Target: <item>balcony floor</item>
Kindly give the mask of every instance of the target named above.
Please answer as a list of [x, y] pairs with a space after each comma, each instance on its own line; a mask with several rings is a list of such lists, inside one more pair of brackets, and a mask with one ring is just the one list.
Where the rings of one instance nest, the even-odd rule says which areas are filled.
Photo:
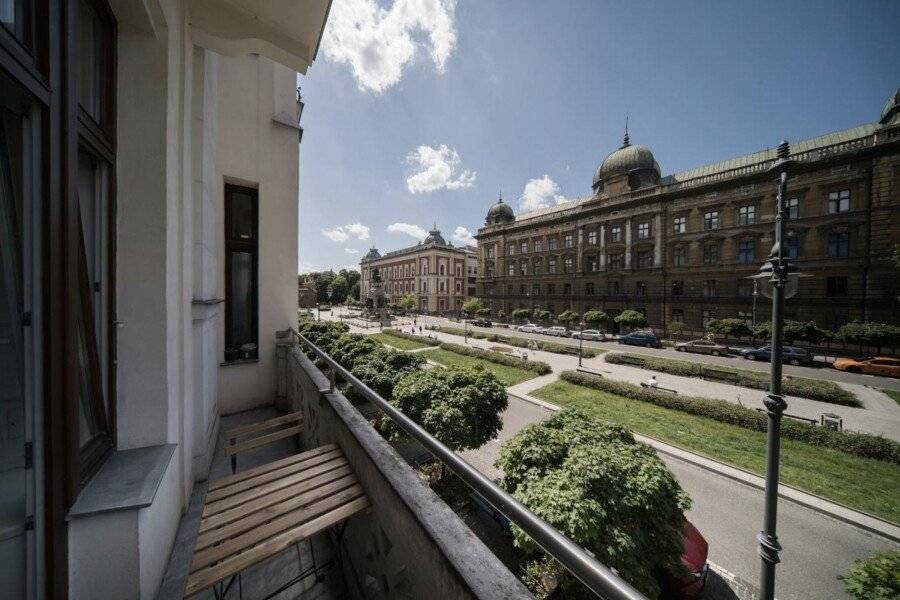
[[[244, 570], [241, 575], [243, 600], [260, 600], [312, 565], [309, 539], [304, 541]], [[182, 517], [175, 542], [157, 600], [179, 600], [183, 598], [183, 591], [197, 533], [208, 481], [202, 481], [194, 486], [189, 507]], [[318, 582], [311, 575], [272, 598], [276, 600], [337, 600], [345, 597], [345, 584], [339, 568], [336, 564], [324, 571], [324, 581]], [[271, 418], [281, 414], [275, 408], [267, 407], [222, 417], [219, 435], [209, 477], [212, 481], [231, 474], [229, 459], [225, 456], [223, 432], [230, 428]], [[238, 455], [238, 472], [286, 457], [299, 451], [295, 440], [289, 437]], [[317, 564], [322, 565], [335, 559], [334, 548], [326, 531], [312, 537]], [[197, 600], [213, 600], [214, 596], [211, 588], [190, 597]], [[227, 599], [239, 599], [238, 582], [236, 581], [227, 594]]]

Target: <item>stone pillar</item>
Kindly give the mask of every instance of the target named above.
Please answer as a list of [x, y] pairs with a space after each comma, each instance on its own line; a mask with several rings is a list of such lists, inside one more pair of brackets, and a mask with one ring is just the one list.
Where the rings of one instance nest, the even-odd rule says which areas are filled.
[[583, 245], [584, 229], [583, 225], [579, 225], [577, 229], [576, 254], [576, 273], [581, 274], [583, 273]]
[[605, 271], [606, 263], [605, 240], [605, 231], [606, 227], [604, 225], [600, 227], [600, 269]]
[[662, 218], [660, 214], [656, 214], [654, 218], [653, 228], [654, 242], [654, 266], [658, 267], [661, 266], [662, 256]]
[[625, 220], [625, 247], [626, 245], [625, 254], [625, 268], [627, 269], [631, 268], [631, 260], [632, 250], [631, 246], [632, 236], [632, 231], [631, 218]]

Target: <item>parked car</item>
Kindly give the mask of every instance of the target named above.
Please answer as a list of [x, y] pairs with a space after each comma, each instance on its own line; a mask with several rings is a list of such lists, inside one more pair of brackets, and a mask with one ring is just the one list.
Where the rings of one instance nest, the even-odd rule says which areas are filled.
[[516, 327], [516, 331], [520, 332], [533, 333], [537, 333], [542, 328], [537, 325], [531, 323], [527, 323]]
[[470, 325], [481, 327], [492, 327], [492, 322], [487, 319], [474, 319], [469, 321]]
[[[782, 352], [782, 361], [794, 365], [807, 365], [813, 362], [812, 357], [806, 349], [789, 346], [784, 346]], [[763, 347], [744, 349], [739, 352], [746, 360], [754, 360], [771, 361], [771, 346], [768, 345]]]
[[650, 347], [655, 348], [661, 348], [661, 343], [653, 331], [635, 331], [619, 337], [618, 342], [620, 344]]
[[860, 373], [893, 377], [900, 377], [900, 359], [889, 357], [872, 357], [863, 359], [839, 358], [832, 363], [833, 368], [843, 371], [854, 373]]
[[580, 339], [598, 341], [605, 341], [605, 334], [598, 330], [590, 329], [584, 329], [586, 330], [572, 332], [571, 337], [575, 339]]
[[554, 326], [543, 329], [541, 333], [548, 335], [560, 337], [568, 337], [569, 333], [565, 327], [561, 326]]
[[662, 589], [661, 597], [679, 600], [692, 600], [702, 597], [708, 577], [708, 543], [702, 535], [690, 521], [685, 519], [681, 533], [682, 548], [681, 563], [689, 571], [687, 575], [676, 576], [668, 573], [663, 574], [659, 582]]
[[715, 356], [728, 355], [730, 351], [728, 347], [705, 339], [699, 339], [686, 342], [676, 343], [674, 347], [676, 351], [697, 353], [702, 354], [706, 354]]

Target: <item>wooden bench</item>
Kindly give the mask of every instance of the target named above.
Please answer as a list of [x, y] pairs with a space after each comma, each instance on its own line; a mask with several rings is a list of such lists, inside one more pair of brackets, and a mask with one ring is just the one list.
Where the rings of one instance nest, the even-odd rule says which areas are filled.
[[[212, 482], [208, 488], [184, 594], [186, 598], [212, 586], [216, 599], [224, 598], [236, 579], [242, 594], [241, 571], [274, 555], [281, 551], [347, 519], [371, 505], [339, 447], [332, 444], [317, 448]], [[317, 565], [311, 541], [310, 548], [313, 564], [267, 597], [275, 596], [308, 576], [321, 577], [320, 572], [331, 564]]]
[[679, 393], [675, 390], [658, 386], [651, 386], [644, 382], [640, 382], [641, 387], [669, 393], [676, 395]]
[[230, 429], [225, 432], [226, 443], [225, 448], [226, 454], [230, 457], [232, 474], [237, 471], [237, 453], [245, 451], [294, 435], [299, 434], [302, 428], [302, 412], [296, 412], [255, 423]]

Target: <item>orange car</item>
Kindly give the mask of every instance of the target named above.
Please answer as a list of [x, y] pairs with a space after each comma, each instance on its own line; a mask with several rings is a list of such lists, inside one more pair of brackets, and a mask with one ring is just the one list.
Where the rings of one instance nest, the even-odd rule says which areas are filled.
[[873, 375], [896, 377], [900, 377], [900, 359], [889, 357], [873, 357], [864, 359], [839, 358], [833, 362], [833, 367], [839, 370], [854, 373], [861, 373]]

